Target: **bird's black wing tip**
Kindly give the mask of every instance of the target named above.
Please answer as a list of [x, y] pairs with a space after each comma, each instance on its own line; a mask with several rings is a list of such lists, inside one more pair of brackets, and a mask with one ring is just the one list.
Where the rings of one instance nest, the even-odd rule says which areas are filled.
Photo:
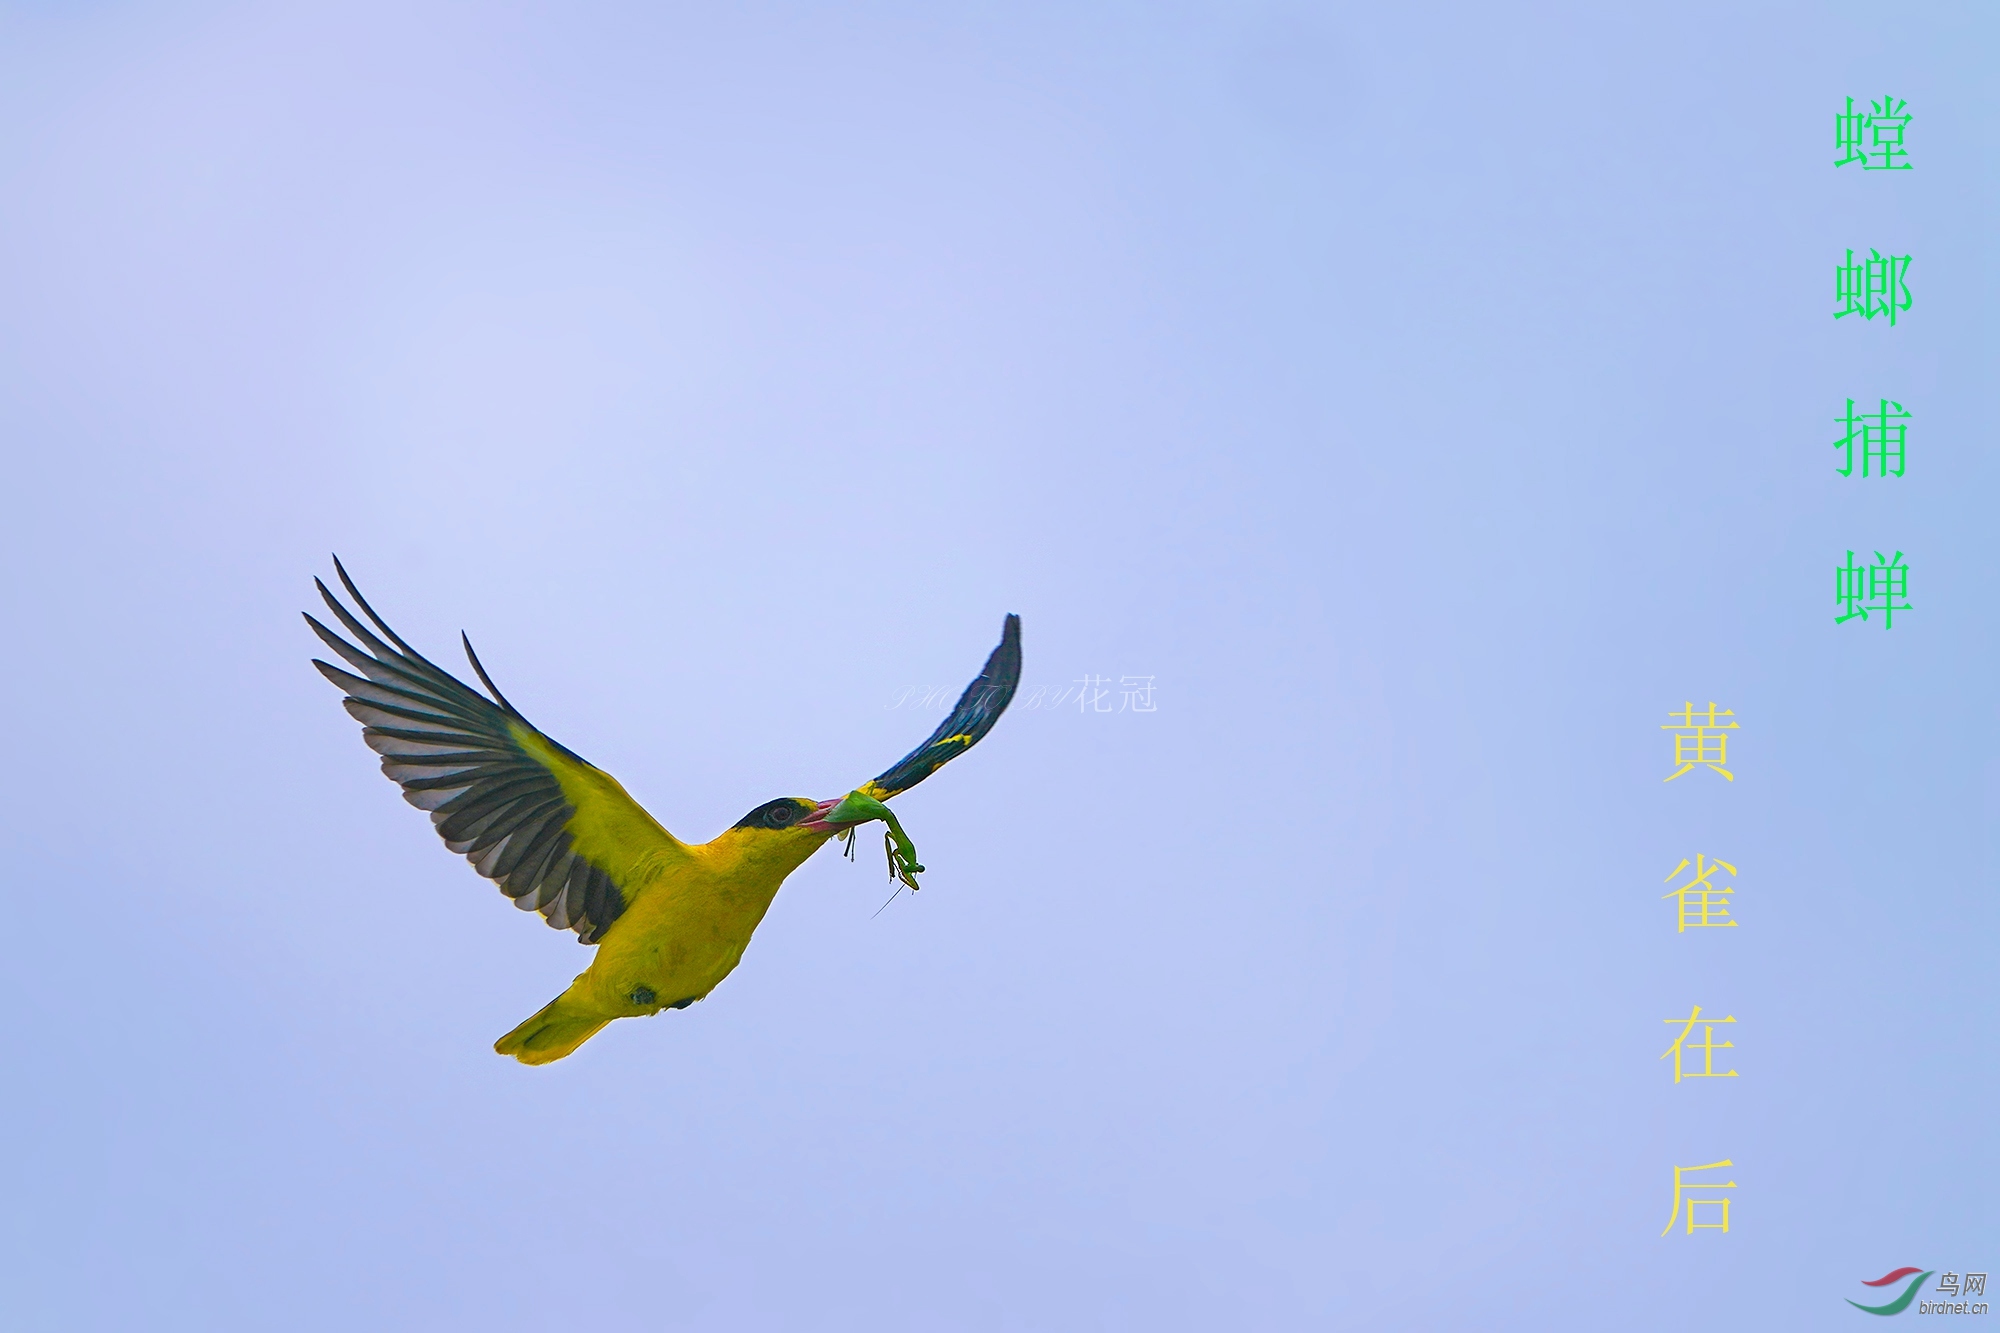
[[1007, 613], [1004, 619], [1002, 639], [996, 651], [1010, 650], [1011, 660], [1018, 666], [1020, 654], [1021, 630], [1021, 617], [1016, 613]]
[[893, 796], [918, 784], [938, 768], [982, 740], [1009, 705], [1017, 689], [1021, 673], [1020, 616], [1009, 612], [1004, 619], [1002, 639], [989, 655], [977, 676], [969, 683], [951, 712], [926, 741], [871, 782], [877, 792]]
[[484, 668], [469, 640], [469, 634], [462, 630], [461, 637], [465, 653], [479, 678], [504, 712], [516, 718], [522, 717], [494, 683]]

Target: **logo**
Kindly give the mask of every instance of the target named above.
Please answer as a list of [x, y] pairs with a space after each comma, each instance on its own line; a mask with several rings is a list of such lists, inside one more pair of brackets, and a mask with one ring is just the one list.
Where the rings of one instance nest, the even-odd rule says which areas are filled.
[[[1935, 1270], [1920, 1270], [1913, 1266], [1902, 1266], [1876, 1279], [1864, 1281], [1863, 1286], [1886, 1288], [1908, 1279], [1898, 1296], [1880, 1305], [1868, 1305], [1849, 1299], [1848, 1303], [1863, 1312], [1878, 1316], [1893, 1316], [1904, 1312], [1916, 1298], [1926, 1280], [1932, 1276]], [[1987, 1273], [1959, 1273], [1947, 1271], [1940, 1276], [1937, 1289], [1938, 1295], [1952, 1297], [1984, 1295]], [[1919, 1305], [1919, 1313], [1987, 1314], [1988, 1306], [1985, 1301], [1971, 1302], [1960, 1300], [1926, 1300]]]
[[1877, 1306], [1863, 1305], [1850, 1299], [1848, 1303], [1856, 1308], [1872, 1315], [1885, 1316], [1900, 1314], [1911, 1304], [1926, 1278], [1930, 1277], [1934, 1270], [1920, 1271], [1914, 1267], [1907, 1266], [1896, 1269], [1875, 1280], [1865, 1281], [1864, 1285], [1872, 1287], [1885, 1287], [1913, 1274], [1917, 1274], [1896, 1298], [1885, 1304]]

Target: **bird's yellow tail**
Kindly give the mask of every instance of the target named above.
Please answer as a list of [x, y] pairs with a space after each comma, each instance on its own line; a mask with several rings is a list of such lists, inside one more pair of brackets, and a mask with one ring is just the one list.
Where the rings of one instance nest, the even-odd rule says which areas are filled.
[[523, 1063], [533, 1065], [545, 1064], [567, 1056], [605, 1025], [609, 1018], [585, 1012], [566, 992], [497, 1041], [494, 1048], [500, 1054], [513, 1056]]

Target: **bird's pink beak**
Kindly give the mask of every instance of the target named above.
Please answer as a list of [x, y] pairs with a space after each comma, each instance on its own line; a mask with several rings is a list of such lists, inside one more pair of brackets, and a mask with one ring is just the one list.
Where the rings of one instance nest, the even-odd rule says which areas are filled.
[[831, 822], [825, 817], [845, 798], [834, 798], [818, 802], [811, 816], [796, 826], [810, 831], [836, 833], [852, 827], [859, 821]]

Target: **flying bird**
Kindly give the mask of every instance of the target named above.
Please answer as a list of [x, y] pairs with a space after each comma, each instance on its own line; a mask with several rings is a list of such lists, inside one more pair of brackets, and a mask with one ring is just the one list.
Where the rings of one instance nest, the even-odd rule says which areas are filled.
[[880, 775], [840, 798], [783, 797], [765, 802], [707, 843], [686, 844], [665, 829], [612, 777], [532, 726], [496, 688], [463, 634], [465, 652], [490, 700], [417, 653], [374, 611], [336, 558], [338, 578], [378, 636], [315, 578], [320, 595], [359, 648], [307, 613], [310, 628], [359, 675], [314, 658], [316, 668], [346, 694], [343, 704], [408, 802], [428, 812], [443, 841], [515, 902], [598, 949], [591, 963], [561, 995], [496, 1042], [495, 1051], [539, 1065], [565, 1057], [612, 1020], [684, 1008], [707, 996], [735, 967], [786, 876], [835, 835], [851, 843], [858, 824], [881, 819], [892, 876], [914, 889], [920, 866], [914, 847], [884, 802], [915, 785], [986, 736], [1014, 695], [1021, 668], [1019, 616], [1006, 615], [1001, 640], [943, 723], [918, 747]]

